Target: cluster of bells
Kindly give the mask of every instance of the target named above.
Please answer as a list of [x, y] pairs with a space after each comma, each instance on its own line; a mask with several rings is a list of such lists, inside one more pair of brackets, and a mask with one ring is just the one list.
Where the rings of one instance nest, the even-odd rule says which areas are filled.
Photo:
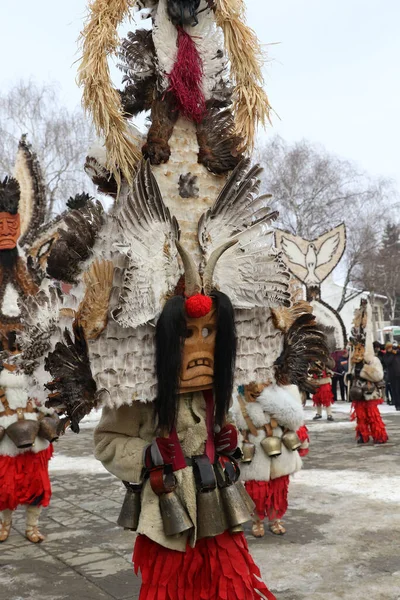
[[[289, 430], [284, 432], [281, 438], [274, 436], [266, 436], [260, 443], [260, 445], [269, 458], [273, 458], [282, 454], [282, 444], [290, 451], [295, 451], [299, 449], [301, 445], [300, 439], [294, 431]], [[252, 442], [244, 441], [242, 447], [242, 451], [243, 455], [242, 462], [249, 463], [253, 460], [255, 453], [255, 446]]]
[[59, 438], [58, 431], [59, 418], [56, 414], [39, 416], [38, 420], [29, 420], [25, 418], [23, 409], [17, 409], [18, 420], [7, 427], [0, 426], [0, 442], [6, 434], [19, 449], [25, 449], [33, 447], [36, 437], [40, 437], [52, 442], [56, 441]]
[[[224, 482], [219, 478], [214, 487], [204, 490], [197, 490], [197, 539], [217, 536], [228, 529], [233, 533], [242, 531], [242, 526], [250, 520], [256, 506], [246, 491], [242, 482]], [[194, 525], [175, 490], [159, 495], [159, 503], [165, 536], [178, 536], [193, 529]], [[119, 517], [117, 522], [119, 526], [132, 531], [137, 531], [141, 509], [141, 485], [135, 485], [124, 482], [127, 490]]]

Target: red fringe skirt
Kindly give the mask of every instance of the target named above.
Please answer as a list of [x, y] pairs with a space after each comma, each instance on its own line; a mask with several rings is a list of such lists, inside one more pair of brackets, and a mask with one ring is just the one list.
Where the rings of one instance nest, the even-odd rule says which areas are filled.
[[262, 521], [266, 515], [269, 520], [279, 519], [283, 517], [288, 508], [289, 474], [269, 481], [257, 481], [253, 480], [245, 482], [245, 487], [248, 493], [251, 497], [256, 505], [256, 512]]
[[[310, 438], [309, 437], [309, 433], [307, 428], [306, 425], [302, 425], [297, 431], [297, 434], [302, 444], [306, 441], [309, 445]], [[299, 454], [301, 457], [305, 456], [309, 453], [309, 449], [308, 444], [306, 448], [301, 448], [298, 450]]]
[[49, 505], [51, 494], [51, 486], [48, 471], [48, 463], [53, 454], [53, 448], [51, 444], [47, 449], [36, 453], [30, 451], [14, 456], [0, 455], [0, 511], [7, 509], [11, 510], [15, 510], [18, 505], [28, 504], [32, 504], [39, 499], [37, 505], [45, 507]]
[[325, 383], [319, 387], [315, 394], [313, 394], [313, 405], [316, 406], [323, 405], [321, 406], [327, 407], [332, 405], [334, 398], [332, 391], [331, 383]]
[[388, 437], [385, 425], [382, 419], [378, 406], [383, 403], [383, 399], [379, 399], [375, 400], [355, 401], [352, 404], [351, 421], [356, 420], [356, 439], [362, 438], [363, 442], [368, 442], [371, 436], [375, 442], [383, 443], [387, 441]]
[[146, 535], [139, 535], [136, 540], [133, 557], [135, 573], [141, 572], [142, 582], [139, 600], [259, 600], [263, 598], [270, 600], [277, 600], [261, 580], [259, 570], [251, 556], [243, 533], [232, 534], [226, 532], [220, 535], [199, 540], [194, 548], [188, 547], [185, 553], [168, 549], [151, 540]]

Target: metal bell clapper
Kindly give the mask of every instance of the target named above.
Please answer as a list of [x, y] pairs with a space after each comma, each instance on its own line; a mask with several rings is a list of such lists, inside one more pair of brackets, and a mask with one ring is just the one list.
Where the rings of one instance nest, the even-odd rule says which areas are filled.
[[51, 443], [58, 440], [59, 436], [58, 432], [57, 432], [60, 419], [59, 419], [58, 415], [54, 413], [53, 415], [46, 415], [41, 418], [39, 422], [39, 429], [38, 436], [47, 440]]
[[128, 483], [124, 481], [126, 491], [123, 503], [117, 522], [117, 524], [125, 530], [136, 531], [138, 526], [141, 509], [141, 492], [142, 486]]
[[6, 434], [18, 448], [28, 448], [33, 445], [39, 430], [39, 422], [35, 420], [29, 420], [24, 418], [24, 414], [21, 409], [17, 409], [18, 415], [18, 420], [10, 425], [6, 429]]
[[255, 453], [255, 444], [252, 443], [247, 441], [242, 442], [242, 453], [243, 455], [240, 462], [249, 464], [253, 460]]
[[260, 442], [260, 445], [268, 456], [272, 458], [280, 455], [282, 451], [282, 446], [281, 439], [274, 436], [266, 437]]
[[214, 537], [223, 533], [228, 528], [228, 524], [225, 516], [221, 498], [218, 490], [216, 489], [205, 491], [198, 491], [196, 498], [197, 508], [197, 539], [201, 539], [207, 537]]
[[175, 491], [170, 491], [159, 496], [160, 511], [162, 517], [164, 532], [166, 536], [174, 536], [179, 535], [193, 528], [193, 524], [190, 518]]
[[299, 449], [301, 445], [301, 442], [295, 431], [290, 430], [285, 432], [284, 433], [281, 439], [283, 443], [288, 450], [295, 451]]

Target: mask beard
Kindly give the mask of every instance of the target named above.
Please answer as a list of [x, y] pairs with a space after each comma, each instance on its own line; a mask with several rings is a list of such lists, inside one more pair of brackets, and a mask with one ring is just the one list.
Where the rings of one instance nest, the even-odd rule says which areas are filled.
[[6, 249], [0, 250], [0, 264], [4, 269], [8, 270], [12, 270], [15, 268], [18, 258], [18, 248], [17, 247], [10, 249]]

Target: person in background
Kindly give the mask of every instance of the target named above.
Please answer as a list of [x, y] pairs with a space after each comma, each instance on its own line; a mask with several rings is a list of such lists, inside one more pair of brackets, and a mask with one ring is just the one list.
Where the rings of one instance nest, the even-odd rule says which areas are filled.
[[332, 390], [335, 403], [337, 400], [337, 384], [339, 383], [340, 392], [342, 401], [346, 401], [346, 390], [344, 380], [344, 376], [348, 369], [348, 351], [346, 348], [342, 350], [337, 350], [331, 354], [331, 358], [335, 361], [335, 365], [332, 377]]
[[373, 345], [374, 349], [375, 356], [377, 356], [381, 362], [383, 368], [384, 374], [385, 387], [384, 389], [385, 399], [388, 405], [393, 405], [390, 384], [388, 375], [388, 371], [385, 359], [386, 355], [386, 347], [378, 341], [374, 341]]
[[389, 343], [386, 344], [386, 354], [384, 360], [384, 364], [387, 370], [391, 390], [392, 402], [395, 406], [396, 410], [400, 412], [400, 353], [398, 344], [395, 340], [393, 344]]

